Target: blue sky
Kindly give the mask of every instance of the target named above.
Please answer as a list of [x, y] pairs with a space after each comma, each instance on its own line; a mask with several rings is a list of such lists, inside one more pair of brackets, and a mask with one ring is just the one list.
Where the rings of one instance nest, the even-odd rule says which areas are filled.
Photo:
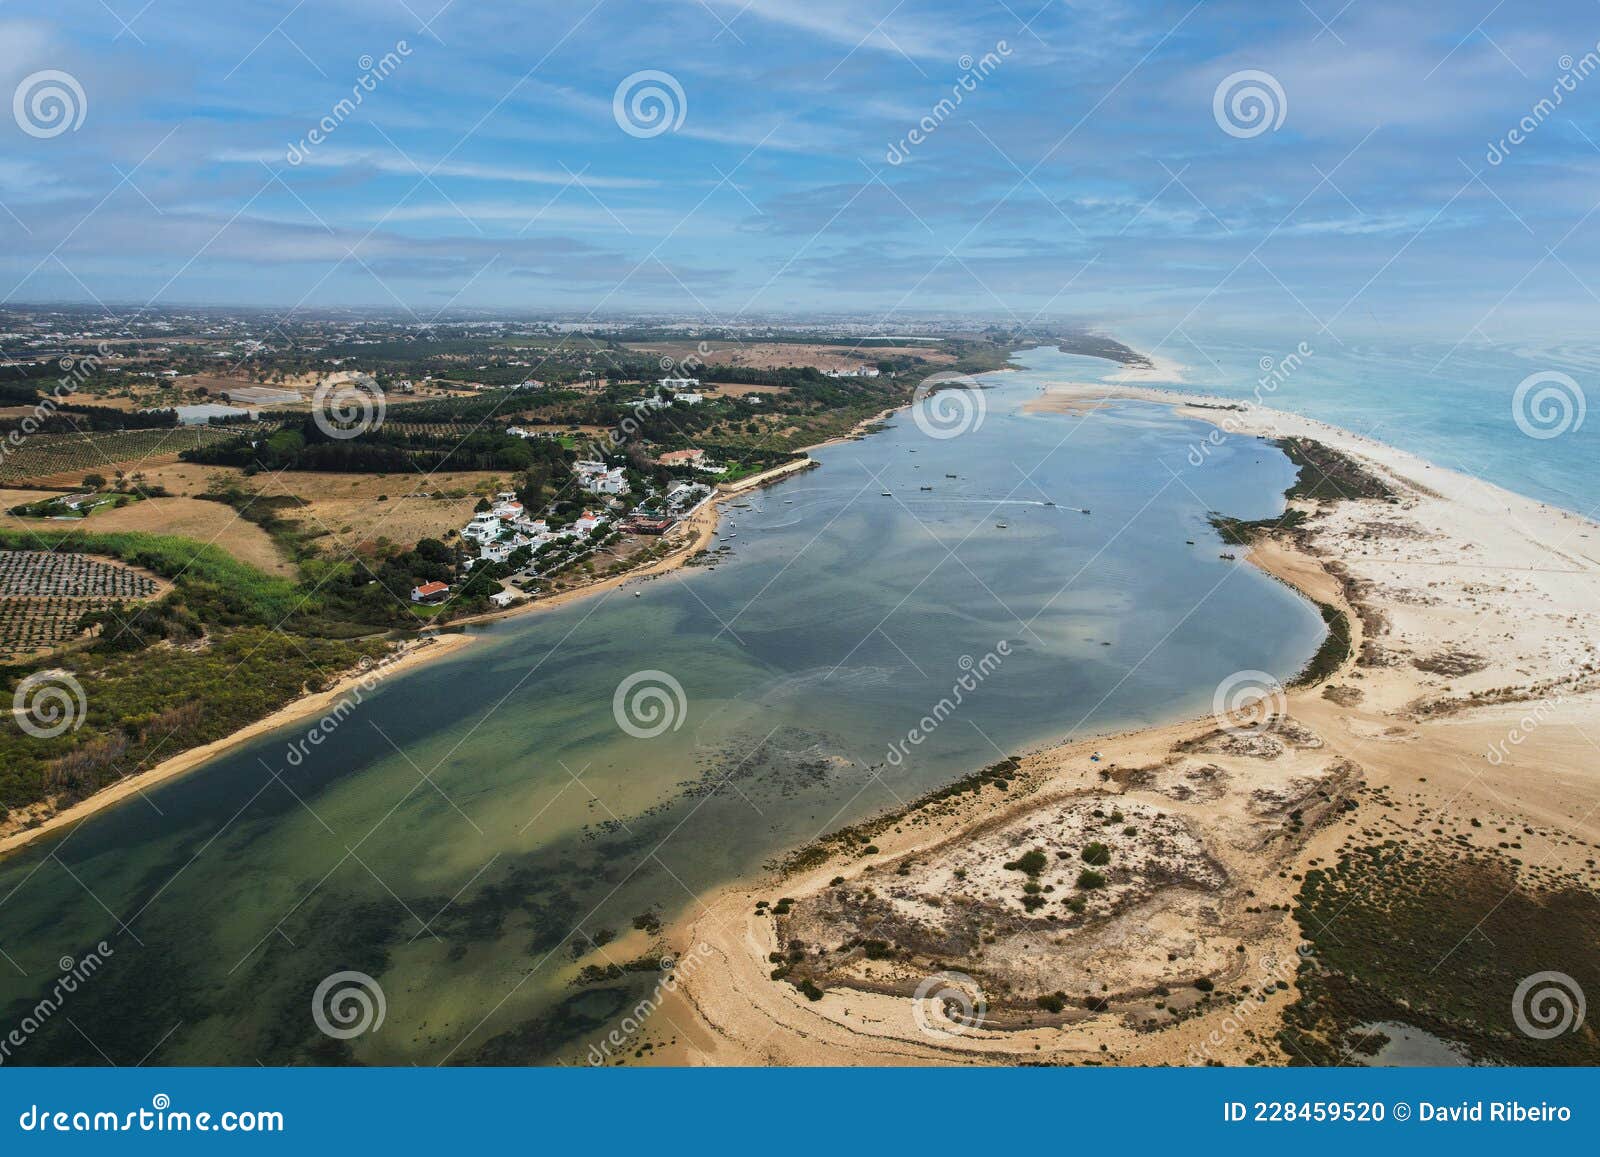
[[[1451, 339], [1587, 333], [1600, 301], [1600, 74], [1574, 78], [1600, 39], [1600, 5], [1374, 2], [1066, 4], [1057, 0], [582, 0], [560, 3], [411, 0], [192, 3], [180, 0], [8, 0], [0, 5], [0, 91], [25, 100], [0, 122], [0, 274], [6, 301], [396, 306], [428, 317], [456, 305], [598, 314], [654, 309], [732, 318], [842, 310], [888, 317], [942, 310], [1024, 323], [1043, 318], [1140, 325], [1325, 326], [1337, 333], [1378, 325]], [[654, 136], [624, 132], [613, 109], [619, 84], [645, 69], [669, 74], [682, 93], [681, 122]], [[1267, 73], [1281, 91], [1282, 124], [1223, 129], [1213, 105], [1220, 82], [1243, 69]], [[27, 79], [47, 69], [67, 73], [83, 92], [83, 123], [47, 137], [25, 131]], [[351, 110], [335, 108], [386, 53], [394, 63]], [[1534, 126], [1493, 165], [1486, 154], [1526, 117]], [[291, 153], [325, 117], [335, 127], [291, 164]], [[935, 107], [978, 69], [956, 107]], [[924, 117], [933, 129], [905, 147]], [[1561, 88], [1559, 107], [1535, 108]]]

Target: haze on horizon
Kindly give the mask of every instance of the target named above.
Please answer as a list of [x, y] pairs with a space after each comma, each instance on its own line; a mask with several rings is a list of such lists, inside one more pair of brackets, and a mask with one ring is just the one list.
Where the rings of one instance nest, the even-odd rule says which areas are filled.
[[1293, 327], [1340, 335], [1376, 329], [1456, 340], [1573, 334], [1593, 315], [1600, 152], [1600, 9], [1573, 1], [1526, 11], [1475, 0], [1412, 9], [1319, 0], [1272, 9], [1224, 0], [1073, 7], [1051, 0], [809, 0], [654, 0], [478, 6], [443, 0], [345, 0], [312, 6], [242, 0], [224, 21], [189, 0], [29, 0], [0, 9], [0, 82], [13, 99], [0, 158], [0, 302], [388, 307], [424, 319], [467, 307], [604, 315], [661, 310], [735, 323], [756, 316], [854, 311], [889, 318], [940, 311], [1007, 319], [1022, 327], [1060, 316], [1159, 326]]

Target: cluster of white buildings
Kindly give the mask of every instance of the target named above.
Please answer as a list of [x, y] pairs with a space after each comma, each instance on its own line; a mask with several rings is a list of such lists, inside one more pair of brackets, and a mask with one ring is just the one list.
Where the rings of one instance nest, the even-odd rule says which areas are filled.
[[680, 401], [689, 405], [698, 405], [704, 401], [704, 395], [698, 392], [699, 380], [685, 377], [668, 377], [657, 380], [658, 387], [673, 392], [673, 401]]
[[620, 495], [627, 494], [630, 488], [625, 478], [623, 468], [608, 468], [604, 462], [596, 460], [578, 460], [573, 467], [580, 486], [589, 493], [600, 495]]
[[862, 366], [847, 370], [832, 370], [824, 371], [825, 376], [832, 378], [844, 378], [848, 377], [867, 378], [874, 378], [880, 376], [880, 370], [875, 367]]
[[683, 450], [663, 452], [656, 459], [660, 465], [671, 467], [689, 466], [706, 473], [717, 474], [725, 473], [727, 468], [716, 464], [707, 459], [704, 450], [697, 448]]
[[545, 518], [529, 518], [522, 504], [513, 492], [500, 492], [491, 510], [476, 513], [470, 523], [460, 531], [463, 539], [479, 546], [478, 558], [468, 561], [469, 567], [479, 561], [498, 563], [506, 561], [513, 552], [523, 547], [537, 549], [548, 542], [585, 536], [606, 521], [605, 517], [586, 510], [571, 526], [552, 532]]

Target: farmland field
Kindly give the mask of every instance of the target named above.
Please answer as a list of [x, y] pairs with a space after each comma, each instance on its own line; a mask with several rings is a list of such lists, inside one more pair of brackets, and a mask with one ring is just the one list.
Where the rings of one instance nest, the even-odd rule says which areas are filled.
[[131, 567], [74, 553], [42, 551], [0, 551], [0, 661], [14, 661], [56, 648], [78, 635], [77, 624], [84, 613], [121, 603], [154, 597], [163, 587], [158, 581]]
[[73, 481], [90, 472], [105, 473], [120, 466], [135, 470], [143, 459], [170, 455], [237, 435], [241, 427], [192, 426], [161, 429], [148, 429], [78, 434], [35, 434], [24, 439], [20, 445], [9, 449], [0, 462], [0, 484], [8, 485], [26, 479], [44, 479], [59, 475], [71, 475]]

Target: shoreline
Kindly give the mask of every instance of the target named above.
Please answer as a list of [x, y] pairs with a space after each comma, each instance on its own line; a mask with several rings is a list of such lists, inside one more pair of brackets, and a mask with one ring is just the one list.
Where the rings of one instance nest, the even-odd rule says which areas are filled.
[[[1073, 413], [1106, 396], [1154, 402], [1218, 426], [1223, 438], [1305, 436], [1344, 454], [1396, 487], [1398, 505], [1371, 499], [1290, 503], [1308, 516], [1303, 528], [1263, 536], [1242, 551], [1256, 568], [1347, 616], [1350, 649], [1335, 671], [1283, 691], [1284, 752], [1269, 756], [1214, 747], [1218, 721], [1204, 716], [1110, 734], [1067, 736], [1021, 755], [1012, 792], [953, 805], [931, 796], [852, 826], [873, 848], [820, 835], [800, 869], [731, 882], [707, 896], [667, 930], [673, 949], [702, 945], [711, 960], [670, 1001], [680, 1043], [650, 1055], [653, 1064], [1289, 1063], [1271, 1028], [1300, 996], [1293, 967], [1253, 1014], [1265, 1035], [1238, 1032], [1226, 1020], [1244, 1001], [1213, 1006], [1188, 983], [1197, 972], [1220, 985], [1248, 978], [1244, 961], [1296, 960], [1302, 935], [1290, 913], [1306, 866], [1331, 860], [1356, 820], [1305, 802], [1305, 833], [1285, 839], [1262, 820], [1261, 791], [1292, 799], [1303, 782], [1341, 803], [1375, 792], [1385, 827], [1411, 837], [1426, 823], [1481, 807], [1503, 825], [1524, 824], [1534, 861], [1595, 881], [1587, 850], [1600, 840], [1600, 823], [1586, 803], [1600, 784], [1582, 733], [1600, 722], [1597, 631], [1573, 638], [1574, 608], [1600, 588], [1600, 524], [1317, 420], [1259, 407], [1218, 411], [1207, 397], [1148, 387], [1079, 383], [1050, 389], [1027, 409]], [[1189, 890], [1179, 883], [1107, 916], [1106, 928], [1080, 924], [1088, 952], [1058, 931], [1026, 939], [1023, 953], [981, 946], [977, 966], [941, 949], [920, 966], [839, 957], [864, 932], [893, 944], [896, 915], [913, 907], [912, 929], [939, 918], [963, 887], [948, 871], [999, 837], [1032, 841], [1086, 801], [1107, 801], [1177, 816], [1227, 870], [1220, 890], [1195, 889], [1215, 912], [1174, 917]], [[1111, 1017], [1073, 1007], [1056, 1014], [1004, 1001], [977, 1030], [929, 1031], [914, 997], [941, 967], [985, 972], [992, 955], [1006, 996], [1019, 974], [1045, 992], [1107, 977], [1122, 987]], [[811, 968], [824, 981], [811, 998], [771, 963], [796, 942], [825, 946]], [[1529, 701], [1565, 706], [1502, 760], [1489, 754], [1525, 721]], [[1448, 846], [1495, 854], [1496, 837], [1475, 818]], [[1240, 788], [1194, 799], [1178, 771], [1235, 780]], [[875, 899], [875, 890], [895, 897], [862, 925], [840, 915]], [[763, 906], [790, 896], [796, 913], [776, 920]], [[1136, 968], [1125, 962], [1153, 944], [1164, 950]], [[1139, 994], [1178, 990], [1160, 1002]], [[1189, 752], [1213, 752], [1202, 768]], [[1527, 576], [1513, 590], [1508, 570]]]
[[[690, 557], [710, 546], [720, 520], [719, 505], [724, 501], [821, 465], [809, 457], [797, 459], [718, 489], [683, 525], [692, 531], [667, 554], [648, 565], [562, 591], [544, 599], [534, 599], [500, 610], [486, 612], [423, 630], [432, 632], [402, 643], [395, 655], [382, 664], [385, 679], [450, 654], [476, 640], [476, 636], [455, 630], [541, 611], [548, 611], [640, 581], [656, 578], [683, 568]], [[36, 825], [0, 834], [0, 862], [42, 838], [130, 800], [146, 789], [203, 768], [207, 763], [271, 731], [319, 715], [367, 676], [368, 671], [356, 669], [343, 673], [332, 688], [304, 695], [287, 703], [270, 714], [216, 740], [179, 753], [49, 815]], [[837, 440], [803, 448], [803, 454]]]
[[[183, 751], [136, 775], [125, 778], [49, 816], [36, 826], [21, 829], [0, 837], [0, 859], [59, 829], [74, 825], [100, 811], [128, 801], [145, 789], [193, 771], [211, 760], [276, 729], [321, 714], [370, 675], [371, 669], [355, 668], [342, 673], [332, 687], [294, 699], [271, 714], [211, 742]], [[473, 639], [466, 635], [429, 635], [403, 643], [399, 652], [381, 663], [381, 681], [457, 650]]]

